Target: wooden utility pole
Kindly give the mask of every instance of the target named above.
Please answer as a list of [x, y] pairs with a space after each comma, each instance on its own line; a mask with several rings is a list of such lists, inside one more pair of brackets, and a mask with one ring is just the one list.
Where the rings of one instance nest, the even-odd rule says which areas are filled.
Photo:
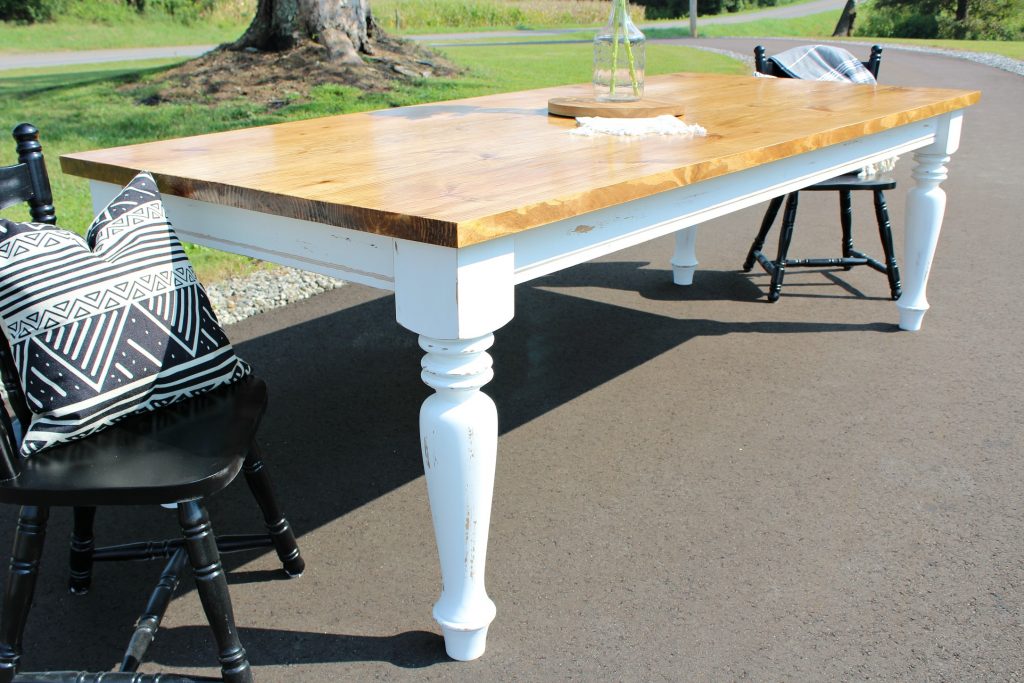
[[697, 25], [697, 0], [689, 0], [689, 16], [690, 32], [691, 38], [698, 38]]
[[851, 36], [856, 16], [856, 5], [855, 0], [847, 0], [846, 4], [839, 20], [832, 35], [833, 36]]

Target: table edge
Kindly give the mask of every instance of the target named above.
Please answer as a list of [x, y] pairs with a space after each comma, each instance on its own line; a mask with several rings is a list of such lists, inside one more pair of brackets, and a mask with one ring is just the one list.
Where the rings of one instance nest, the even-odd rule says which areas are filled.
[[[202, 181], [157, 172], [153, 173], [161, 192], [194, 200], [224, 205], [445, 247], [461, 248], [503, 237], [624, 202], [634, 200], [800, 154], [808, 148], [823, 148], [936, 117], [975, 105], [982, 94], [977, 90], [946, 90], [951, 97], [901, 112], [900, 121], [891, 123], [883, 117], [865, 124], [852, 124], [798, 139], [801, 145], [794, 145], [794, 139], [757, 149], [756, 159], [743, 160], [744, 155], [756, 156], [751, 152], [743, 152], [637, 178], [603, 188], [594, 188], [578, 195], [524, 205], [513, 210], [457, 222], [316, 200], [298, 199], [271, 192], [231, 186], [213, 181]], [[137, 172], [150, 169], [132, 168], [90, 159], [90, 151], [61, 154], [59, 158], [62, 171], [67, 174], [125, 186]]]

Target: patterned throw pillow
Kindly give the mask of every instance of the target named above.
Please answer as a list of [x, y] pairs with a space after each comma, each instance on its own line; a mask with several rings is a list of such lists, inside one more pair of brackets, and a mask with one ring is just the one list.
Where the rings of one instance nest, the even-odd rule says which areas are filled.
[[47, 224], [15, 223], [0, 218], [0, 318], [32, 417], [20, 449], [24, 455], [89, 435], [129, 415], [177, 402], [242, 378], [250, 372], [250, 366], [236, 356], [164, 212], [160, 195], [151, 174], [141, 172], [95, 219], [85, 238]]

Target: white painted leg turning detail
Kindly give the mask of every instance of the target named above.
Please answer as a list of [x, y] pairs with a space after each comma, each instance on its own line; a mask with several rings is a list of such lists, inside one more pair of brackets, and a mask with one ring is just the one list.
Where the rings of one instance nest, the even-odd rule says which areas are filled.
[[926, 286], [940, 231], [946, 203], [946, 195], [939, 184], [948, 177], [946, 165], [950, 159], [949, 155], [918, 152], [914, 155], [917, 163], [912, 173], [917, 185], [908, 191], [906, 215], [905, 260], [902, 296], [897, 302], [900, 313], [900, 327], [905, 330], [916, 331], [920, 329], [924, 315], [929, 307], [926, 297]]
[[947, 178], [947, 163], [958, 148], [962, 122], [962, 111], [944, 115], [937, 129], [935, 142], [914, 152], [915, 166], [912, 173], [916, 185], [908, 191], [905, 219], [905, 252], [903, 270], [902, 294], [896, 303], [900, 314], [899, 328], [910, 331], [918, 331], [921, 327], [924, 315], [929, 307], [926, 296], [926, 287], [942, 224], [946, 203], [946, 195], [939, 185]]
[[675, 232], [675, 250], [671, 263], [673, 270], [673, 280], [676, 285], [692, 285], [695, 271], [698, 265], [695, 246], [696, 245], [697, 227], [693, 226]]
[[484, 583], [486, 554], [497, 448], [497, 412], [494, 402], [479, 389], [493, 377], [491, 356], [485, 351], [493, 344], [493, 334], [466, 340], [443, 340], [420, 336], [419, 344], [426, 353], [422, 361], [422, 380], [436, 392], [425, 400], [420, 413], [420, 430], [423, 461], [442, 573], [442, 592], [432, 614], [442, 628], [448, 655], [457, 660], [472, 660], [482, 655], [485, 649], [487, 630], [496, 613], [495, 605], [486, 594]]

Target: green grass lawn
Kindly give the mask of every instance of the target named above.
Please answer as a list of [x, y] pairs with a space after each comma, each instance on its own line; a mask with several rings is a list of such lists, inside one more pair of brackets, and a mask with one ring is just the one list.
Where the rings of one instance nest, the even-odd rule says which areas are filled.
[[[791, 36], [804, 37], [829, 37], [834, 30], [837, 19], [837, 12], [826, 12], [807, 16], [787, 19], [765, 19], [734, 24], [715, 24], [701, 25], [698, 20], [698, 35], [702, 37], [787, 37]], [[645, 35], [652, 38], [690, 37], [689, 27], [657, 29], [656, 28], [645, 30]]]
[[[721, 25], [698, 25], [698, 33], [700, 37], [769, 37], [795, 37], [824, 38], [829, 36], [834, 29], [836, 17], [834, 12], [828, 12], [798, 18], [773, 20], [772, 19]], [[535, 35], [525, 32], [521, 35], [511, 39], [506, 37], [482, 38], [472, 38], [467, 41], [476, 43], [527, 42], [538, 42], [564, 39], [585, 42], [593, 40], [594, 32], [583, 30], [562, 36]], [[644, 24], [643, 32], [648, 39], [687, 38], [691, 35], [688, 26], [659, 27], [656, 22]], [[459, 39], [452, 39], [450, 43], [456, 43]], [[442, 38], [440, 42], [449, 43]]]
[[[591, 28], [600, 26], [606, 21], [610, 5], [604, 0], [596, 3], [585, 0], [547, 0], [543, 2], [511, 2], [507, 0], [491, 4], [486, 0], [373, 0], [374, 14], [385, 30], [401, 35], [424, 33], [440, 34], [467, 31], [475, 32], [519, 30], [540, 30], [554, 28]], [[631, 13], [634, 22], [648, 24], [673, 20], [645, 19], [634, 9]], [[777, 6], [805, 4], [814, 0], [777, 0]], [[752, 7], [734, 14], [739, 15], [772, 9], [769, 7]], [[504, 11], [486, 12], [490, 4], [504, 7]], [[508, 18], [516, 6], [520, 7], [518, 20]]]
[[[23, 25], [0, 21], [0, 52], [56, 51], [217, 44], [232, 41], [241, 36], [251, 19], [251, 15], [240, 16], [236, 13], [224, 13], [187, 24], [161, 14], [141, 15], [123, 8], [107, 17], [97, 17], [90, 21], [79, 17], [62, 16], [52, 23]], [[374, 0], [373, 7], [375, 16], [385, 30], [400, 34], [551, 28], [592, 27], [602, 24], [608, 13], [608, 0], [549, 0], [545, 2], [482, 0]], [[813, 0], [780, 0], [779, 4], [801, 4]], [[637, 21], [642, 21], [640, 9], [634, 12]], [[768, 8], [751, 8], [748, 12]]]
[[[346, 86], [325, 86], [314, 89], [310, 102], [296, 103], [272, 111], [243, 100], [217, 106], [169, 104], [147, 106], [138, 104], [119, 88], [167, 66], [167, 60], [160, 62], [90, 65], [0, 72], [0, 126], [9, 131], [19, 121], [30, 121], [40, 128], [54, 190], [59, 223], [82, 232], [93, 217], [87, 181], [61, 173], [57, 157], [64, 153], [313, 117], [530, 88], [589, 81], [593, 54], [589, 44], [561, 45], [489, 47], [454, 47], [443, 50], [452, 60], [469, 68], [467, 76], [457, 79], [424, 80], [383, 94], [369, 94]], [[649, 74], [689, 71], [743, 73], [746, 69], [734, 59], [690, 48], [666, 45], [648, 46]], [[247, 259], [210, 249], [191, 246], [187, 247], [202, 281], [209, 282], [247, 270], [252, 263]], [[5, 134], [0, 140], [0, 164], [14, 163], [13, 144]], [[27, 219], [27, 211], [20, 207], [4, 210], [0, 215], [17, 220]]]
[[[835, 16], [832, 11], [800, 18], [781, 20], [763, 20], [736, 24], [699, 26], [698, 31], [701, 37], [793, 37], [916, 45], [955, 50], [992, 53], [1024, 61], [1024, 41], [983, 41], [928, 39], [877, 38], [859, 36], [851, 38], [832, 38], [830, 34], [834, 30]], [[645, 34], [649, 39], [686, 38], [690, 36], [688, 27], [677, 27], [661, 28], [653, 25], [644, 29]], [[532, 35], [525, 33], [512, 39], [502, 37], [470, 39], [472, 43], [505, 43], [511, 40], [517, 43], [541, 42], [559, 40], [549, 35]], [[565, 36], [563, 40], [589, 41], [594, 37], [591, 32], [582, 31]], [[453, 38], [452, 43], [460, 42]]]
[[[186, 25], [160, 15], [140, 18], [131, 11], [117, 15], [118, 24], [88, 22], [72, 18], [63, 18], [50, 24], [22, 25], [0, 22], [0, 52], [50, 51], [216, 44], [235, 40], [243, 33], [250, 17], [224, 15]], [[383, 24], [390, 29], [396, 7], [412, 16], [423, 16], [419, 25], [405, 24], [398, 33], [443, 33], [463, 31], [509, 30], [519, 28], [577, 28], [587, 26], [574, 21], [567, 12], [559, 22], [557, 14], [551, 14], [547, 23], [539, 23], [533, 18], [529, 24], [518, 23], [478, 25], [468, 7], [471, 0], [376, 0], [374, 9]], [[827, 12], [794, 19], [764, 20], [722, 25], [699, 25], [699, 35], [706, 37], [745, 36], [764, 37], [829, 37], [835, 25], [836, 12]], [[900, 39], [857, 37], [851, 40], [899, 43], [992, 53], [1024, 60], [1024, 41], [981, 41]], [[445, 6], [452, 5], [449, 14], [463, 23], [459, 25], [439, 26], [427, 18], [438, 3]], [[657, 28], [657, 21], [645, 23], [654, 26], [646, 31], [649, 38], [689, 37], [689, 28]], [[530, 37], [527, 30], [519, 40], [551, 40], [546, 36]], [[577, 39], [588, 40], [592, 35], [582, 31]], [[768, 8], [754, 8], [747, 11], [762, 11]], [[797, 0], [796, 5], [812, 0]]]

